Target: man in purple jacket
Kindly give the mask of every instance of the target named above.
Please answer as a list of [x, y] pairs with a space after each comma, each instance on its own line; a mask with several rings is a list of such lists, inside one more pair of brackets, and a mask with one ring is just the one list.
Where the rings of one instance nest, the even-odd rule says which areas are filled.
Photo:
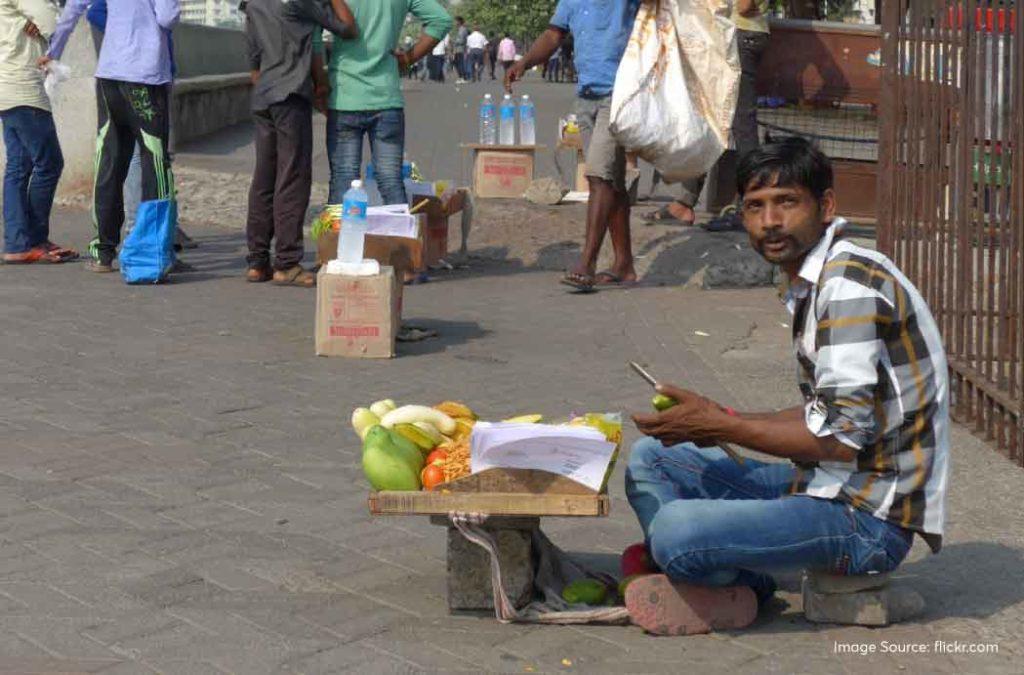
[[[138, 0], [107, 0], [108, 18], [96, 72], [99, 134], [93, 210], [97, 238], [90, 247], [94, 260], [88, 268], [96, 272], [111, 272], [124, 220], [123, 187], [136, 143], [142, 151], [142, 201], [175, 199], [174, 182], [168, 159], [169, 115], [168, 85], [172, 80], [170, 32], [179, 19], [179, 0], [155, 0], [151, 3]], [[60, 57], [78, 20], [88, 9], [91, 0], [69, 0], [58, 22], [47, 53], [40, 61], [40, 65]]]

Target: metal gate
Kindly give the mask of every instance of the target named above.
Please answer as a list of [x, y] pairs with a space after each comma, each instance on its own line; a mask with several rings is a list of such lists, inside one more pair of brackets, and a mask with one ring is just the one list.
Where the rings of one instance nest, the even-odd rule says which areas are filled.
[[1024, 467], [1024, 324], [1024, 265], [1021, 258], [1024, 235], [1024, 12], [1017, 1], [883, 0], [883, 79], [880, 106], [879, 243], [920, 289], [940, 324], [949, 357], [954, 417], [983, 434], [1014, 461]]

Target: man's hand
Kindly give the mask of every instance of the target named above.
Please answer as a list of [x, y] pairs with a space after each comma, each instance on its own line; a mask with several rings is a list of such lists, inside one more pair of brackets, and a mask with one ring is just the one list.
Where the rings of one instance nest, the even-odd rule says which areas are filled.
[[687, 442], [691, 442], [703, 447], [715, 444], [721, 431], [723, 421], [729, 417], [729, 413], [720, 405], [693, 392], [668, 385], [658, 385], [657, 392], [674, 398], [678, 404], [660, 413], [634, 415], [633, 419], [639, 431], [648, 436], [656, 438], [666, 446]]
[[42, 55], [37, 61], [37, 66], [41, 69], [45, 69], [47, 65], [53, 61], [53, 59], [46, 55]]
[[513, 83], [522, 80], [525, 72], [524, 64], [524, 60], [521, 59], [513, 64], [505, 73], [504, 86], [507, 93], [512, 94], [513, 92]]
[[29, 19], [26, 23], [23, 29], [24, 33], [33, 38], [40, 37], [41, 33], [37, 25]]
[[315, 86], [314, 93], [314, 100], [313, 104], [315, 109], [326, 116], [328, 108], [327, 109], [328, 98], [331, 91], [330, 85], [326, 83], [319, 83]]
[[253, 86], [257, 85], [260, 77], [260, 70], [250, 70], [250, 80]]
[[404, 50], [396, 49], [392, 53], [395, 57], [397, 62], [400, 74], [405, 74], [409, 69], [413, 62], [410, 53]]

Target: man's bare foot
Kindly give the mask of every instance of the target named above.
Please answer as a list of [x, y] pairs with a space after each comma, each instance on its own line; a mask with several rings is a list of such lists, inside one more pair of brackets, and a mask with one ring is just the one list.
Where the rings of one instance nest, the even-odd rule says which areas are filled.
[[667, 207], [670, 213], [679, 220], [685, 222], [694, 222], [696, 219], [696, 215], [693, 209], [689, 206], [678, 201], [673, 201], [668, 204]]
[[595, 285], [602, 286], [627, 286], [637, 284], [638, 277], [632, 265], [623, 272], [619, 272], [614, 268], [597, 273], [594, 278]]

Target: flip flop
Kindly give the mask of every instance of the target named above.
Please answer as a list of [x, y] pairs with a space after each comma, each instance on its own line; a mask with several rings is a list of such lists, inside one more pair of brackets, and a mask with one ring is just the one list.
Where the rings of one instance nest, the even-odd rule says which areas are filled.
[[638, 281], [624, 281], [622, 278], [610, 271], [603, 271], [596, 274], [594, 284], [595, 286], [606, 287], [627, 288], [632, 287], [637, 285]]
[[686, 226], [694, 226], [694, 220], [682, 220], [673, 215], [670, 210], [669, 205], [665, 205], [660, 208], [643, 216], [643, 219], [649, 224], [659, 223], [660, 224]]
[[31, 249], [23, 254], [6, 254], [3, 258], [4, 264], [9, 265], [50, 264], [61, 264], [67, 260], [41, 246]]
[[79, 259], [80, 255], [78, 251], [70, 248], [60, 246], [47, 240], [43, 245], [48, 252], [59, 257], [64, 261], [70, 261]]
[[309, 272], [305, 270], [298, 264], [286, 270], [281, 270], [275, 271], [272, 280], [272, 284], [280, 286], [294, 286], [306, 288], [313, 288], [316, 284], [316, 277]]
[[560, 283], [574, 288], [579, 293], [591, 293], [595, 291], [594, 284], [594, 277], [576, 272], [567, 271], [564, 276], [560, 279]]

